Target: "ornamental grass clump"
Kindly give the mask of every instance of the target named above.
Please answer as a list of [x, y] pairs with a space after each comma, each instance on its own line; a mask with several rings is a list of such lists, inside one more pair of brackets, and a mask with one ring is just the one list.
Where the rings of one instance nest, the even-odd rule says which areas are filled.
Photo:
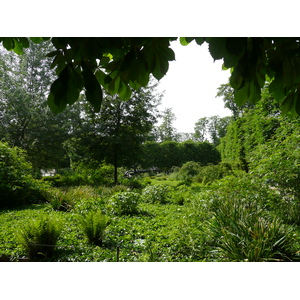
[[96, 245], [102, 246], [104, 234], [106, 229], [108, 225], [109, 219], [106, 215], [103, 214], [101, 210], [96, 210], [98, 211], [91, 211], [86, 214], [82, 216], [81, 215], [80, 222], [81, 228], [89, 243]]
[[60, 236], [62, 229], [63, 225], [63, 221], [57, 217], [50, 215], [42, 215], [32, 220], [30, 220], [26, 223], [20, 228], [16, 235], [17, 241], [25, 250], [29, 258], [46, 257], [51, 257], [54, 252], [56, 244]]
[[53, 189], [49, 192], [48, 193], [48, 200], [53, 210], [59, 211], [63, 211], [65, 212], [69, 211], [74, 207], [76, 200], [73, 194], [69, 192], [65, 192], [58, 189]]
[[293, 227], [285, 224], [277, 217], [267, 213], [262, 209], [254, 205], [252, 207], [244, 201], [239, 199], [222, 199], [214, 210], [214, 218], [211, 223], [214, 234], [217, 241], [217, 246], [225, 260], [234, 261], [250, 261], [254, 262], [267, 261], [288, 261], [292, 260], [294, 253], [294, 242]]

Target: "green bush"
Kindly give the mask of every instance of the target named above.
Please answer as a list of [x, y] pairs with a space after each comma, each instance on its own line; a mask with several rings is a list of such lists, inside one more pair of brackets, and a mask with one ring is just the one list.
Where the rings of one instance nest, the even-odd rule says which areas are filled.
[[101, 246], [103, 241], [104, 233], [107, 226], [109, 220], [107, 216], [103, 214], [101, 210], [96, 210], [98, 211], [91, 211], [86, 214], [82, 216], [81, 215], [80, 222], [81, 228], [89, 242], [90, 243], [92, 244]]
[[162, 184], [159, 184], [155, 185], [151, 185], [147, 186], [143, 189], [142, 196], [145, 202], [154, 203], [160, 203], [162, 204], [166, 202], [167, 200], [169, 188], [168, 186]]
[[179, 171], [179, 175], [183, 181], [192, 181], [193, 177], [194, 177], [199, 174], [201, 168], [199, 163], [193, 161], [189, 161], [182, 165], [182, 166]]
[[138, 207], [140, 200], [140, 196], [138, 193], [132, 192], [118, 192], [109, 199], [109, 209], [113, 214], [120, 215], [133, 215], [138, 213], [139, 212]]
[[194, 180], [201, 183], [205, 184], [209, 184], [213, 182], [221, 179], [226, 176], [232, 175], [233, 173], [232, 169], [230, 165], [225, 163], [221, 163], [217, 165], [213, 165], [201, 166], [197, 175], [195, 175]]
[[69, 187], [83, 185], [99, 186], [100, 185], [106, 186], [110, 186], [114, 180], [113, 175], [114, 170], [113, 166], [109, 165], [104, 165], [100, 167], [94, 167], [99, 165], [99, 163], [94, 162], [94, 164], [90, 163], [86, 165], [83, 163], [78, 165], [72, 170], [65, 171], [61, 174], [56, 174], [55, 176], [43, 177], [43, 181], [50, 182], [53, 186], [58, 187]]
[[0, 142], [0, 207], [5, 207], [40, 202], [46, 200], [45, 196], [45, 192], [49, 186], [33, 178], [32, 174], [33, 174], [32, 166], [26, 159], [26, 152], [16, 147], [10, 147], [8, 143]]
[[95, 161], [90, 161], [88, 162], [83, 162], [79, 164], [75, 167], [75, 174], [78, 176], [82, 176], [87, 184], [97, 186], [102, 185], [107, 186], [111, 185], [114, 181], [114, 167], [111, 165], [105, 165], [99, 166], [99, 162]]
[[50, 257], [53, 255], [56, 244], [62, 230], [63, 224], [62, 220], [52, 215], [40, 215], [40, 216], [23, 224], [17, 233], [16, 237], [18, 242], [26, 251], [29, 258], [44, 257]]

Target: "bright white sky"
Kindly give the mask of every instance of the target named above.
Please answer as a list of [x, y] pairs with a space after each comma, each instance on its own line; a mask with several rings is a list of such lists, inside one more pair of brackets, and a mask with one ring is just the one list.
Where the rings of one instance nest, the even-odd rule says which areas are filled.
[[174, 127], [180, 132], [194, 132], [194, 126], [199, 118], [217, 115], [221, 117], [232, 115], [229, 109], [224, 108], [224, 102], [220, 97], [216, 98], [217, 89], [220, 85], [228, 82], [229, 75], [229, 70], [225, 71], [222, 70], [222, 59], [214, 62], [209, 52], [207, 43], [204, 43], [200, 46], [193, 42], [186, 46], [182, 46], [178, 40], [171, 43], [171, 47], [174, 51], [176, 60], [169, 63], [169, 69], [165, 77], [160, 80], [159, 91], [165, 91], [161, 106], [159, 107], [162, 112], [165, 108], [171, 108], [177, 119], [174, 123]]

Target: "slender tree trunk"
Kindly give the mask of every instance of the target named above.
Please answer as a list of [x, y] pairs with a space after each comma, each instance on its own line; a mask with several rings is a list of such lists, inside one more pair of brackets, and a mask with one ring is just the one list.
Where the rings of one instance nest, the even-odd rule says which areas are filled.
[[118, 183], [118, 171], [117, 173], [118, 169], [118, 145], [115, 144], [114, 147], [114, 184], [117, 185]]

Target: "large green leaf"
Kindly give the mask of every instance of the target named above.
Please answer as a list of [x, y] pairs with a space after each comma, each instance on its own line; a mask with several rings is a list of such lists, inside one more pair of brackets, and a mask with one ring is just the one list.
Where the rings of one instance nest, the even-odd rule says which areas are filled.
[[298, 115], [300, 115], [300, 93], [298, 89], [297, 94], [295, 98], [295, 109]]
[[213, 37], [208, 39], [209, 47], [209, 51], [214, 60], [222, 59], [223, 58], [225, 53], [226, 53], [226, 42], [227, 38], [225, 37]]
[[266, 78], [266, 66], [262, 63], [258, 63], [256, 67], [256, 78], [258, 83], [261, 88], [263, 88], [265, 84]]
[[260, 100], [261, 96], [261, 90], [257, 82], [255, 81], [251, 81], [249, 85], [250, 85], [249, 89], [250, 89], [249, 99], [248, 100], [253, 103], [255, 104], [256, 103]]
[[6, 49], [10, 51], [11, 50], [13, 50], [15, 46], [14, 39], [10, 37], [7, 37], [3, 38], [3, 45]]
[[227, 38], [225, 43], [225, 47], [228, 53], [236, 56], [240, 58], [241, 57], [244, 55], [247, 44], [247, 38], [245, 37], [240, 38], [236, 37], [231, 37]]
[[285, 90], [283, 86], [282, 76], [278, 74], [274, 80], [273, 80], [269, 86], [269, 91], [274, 98], [280, 103], [281, 103], [283, 99], [284, 99], [286, 95]]
[[130, 87], [126, 84], [122, 83], [120, 84], [120, 88], [118, 92], [118, 93], [121, 99], [125, 101], [129, 99], [130, 99], [131, 95], [131, 91]]
[[51, 86], [50, 90], [50, 94], [54, 95], [53, 96], [53, 101], [56, 106], [60, 106], [61, 103], [67, 103], [66, 91], [65, 86], [61, 78], [59, 78], [55, 80]]
[[50, 93], [47, 100], [48, 105], [50, 108], [54, 113], [59, 113], [63, 111], [66, 107], [67, 103], [63, 101], [62, 102], [61, 100], [59, 104], [55, 103], [55, 96], [50, 91]]
[[100, 111], [103, 95], [102, 89], [96, 77], [92, 71], [88, 69], [84, 69], [82, 73], [85, 90], [85, 94], [87, 99], [93, 106], [95, 111], [98, 112]]
[[290, 110], [291, 111], [294, 105], [295, 97], [296, 96], [294, 92], [291, 93], [282, 101], [281, 106], [280, 105], [283, 114], [287, 114]]
[[232, 87], [236, 90], [240, 88], [243, 82], [243, 77], [238, 70], [234, 68], [230, 78], [230, 83]]
[[179, 38], [180, 44], [184, 46], [189, 45], [189, 43], [195, 38], [190, 38], [190, 39], [185, 37], [181, 37]]
[[152, 73], [157, 80], [159, 80], [167, 73], [169, 66], [169, 61], [175, 60], [175, 55], [172, 49], [169, 48], [169, 44], [163, 43], [162, 44], [146, 45], [142, 51], [142, 53], [148, 65], [148, 73]]
[[244, 105], [249, 99], [250, 95], [250, 85], [247, 81], [244, 86], [241, 88], [237, 90], [235, 90], [234, 95], [235, 102], [240, 106]]

